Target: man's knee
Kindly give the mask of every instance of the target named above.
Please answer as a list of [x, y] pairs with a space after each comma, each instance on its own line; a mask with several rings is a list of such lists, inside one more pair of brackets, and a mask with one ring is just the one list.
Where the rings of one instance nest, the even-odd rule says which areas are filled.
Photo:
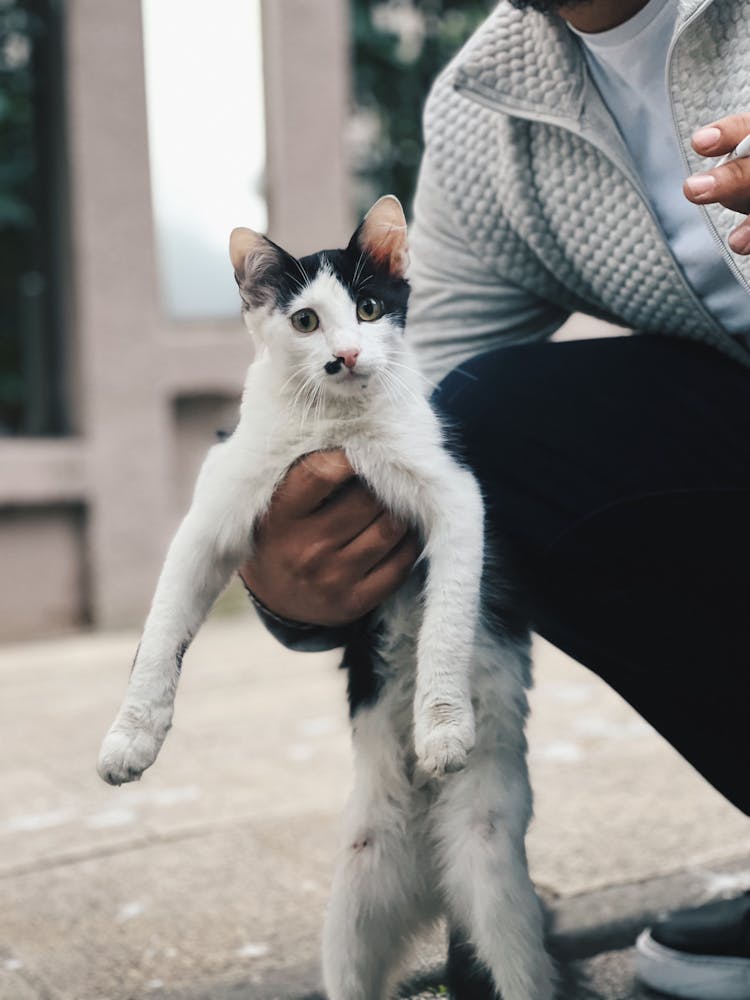
[[445, 422], [449, 443], [485, 485], [485, 480], [493, 483], [507, 471], [510, 482], [518, 478], [513, 473], [513, 465], [533, 446], [533, 442], [523, 441], [531, 410], [537, 403], [526, 388], [531, 380], [533, 361], [529, 356], [530, 349], [510, 347], [469, 360], [447, 375], [432, 399]]

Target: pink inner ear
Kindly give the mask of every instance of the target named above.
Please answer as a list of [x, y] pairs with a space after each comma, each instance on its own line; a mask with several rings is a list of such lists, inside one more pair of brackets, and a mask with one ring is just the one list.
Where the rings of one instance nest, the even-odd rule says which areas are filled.
[[263, 236], [250, 229], [240, 227], [233, 230], [230, 236], [230, 258], [236, 274], [241, 279], [245, 276], [246, 260], [251, 254], [255, 254], [262, 250], [267, 243]]
[[397, 199], [391, 196], [385, 196], [378, 201], [368, 213], [362, 225], [359, 238], [360, 247], [369, 253], [378, 266], [387, 267], [393, 275], [403, 276], [408, 266], [409, 259], [406, 223], [401, 206]]

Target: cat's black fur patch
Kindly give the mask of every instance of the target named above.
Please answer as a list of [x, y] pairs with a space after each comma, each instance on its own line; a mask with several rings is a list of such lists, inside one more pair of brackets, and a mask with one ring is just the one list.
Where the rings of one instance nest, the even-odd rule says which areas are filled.
[[377, 644], [379, 637], [378, 627], [373, 627], [369, 617], [360, 623], [347, 644], [341, 666], [348, 671], [347, 693], [348, 697], [350, 718], [354, 718], [355, 714], [360, 708], [373, 705], [377, 700], [381, 688], [382, 682], [376, 667]]
[[473, 947], [466, 939], [465, 934], [451, 928], [446, 976], [450, 1000], [502, 1000], [495, 987], [493, 978], [488, 968], [479, 960]]
[[252, 280], [241, 281], [236, 277], [246, 306], [257, 307], [271, 302], [285, 312], [294, 298], [325, 268], [329, 268], [355, 302], [359, 295], [380, 299], [384, 305], [384, 315], [401, 328], [405, 325], [410, 287], [406, 279], [392, 275], [386, 268], [377, 265], [370, 255], [359, 248], [356, 232], [347, 249], [325, 250], [296, 259], [271, 241], [267, 241], [271, 251], [253, 273]]

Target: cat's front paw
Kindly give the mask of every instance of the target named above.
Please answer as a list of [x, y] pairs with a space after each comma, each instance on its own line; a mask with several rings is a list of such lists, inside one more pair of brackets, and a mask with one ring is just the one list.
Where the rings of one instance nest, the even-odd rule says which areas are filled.
[[474, 717], [471, 705], [439, 703], [427, 706], [420, 711], [415, 721], [415, 748], [418, 771], [427, 779], [440, 778], [447, 774], [462, 770], [466, 765], [475, 741]]
[[97, 770], [101, 778], [109, 784], [118, 785], [140, 779], [142, 772], [154, 763], [163, 742], [164, 736], [145, 726], [124, 727], [116, 723], [110, 730], [103, 741], [97, 765]]

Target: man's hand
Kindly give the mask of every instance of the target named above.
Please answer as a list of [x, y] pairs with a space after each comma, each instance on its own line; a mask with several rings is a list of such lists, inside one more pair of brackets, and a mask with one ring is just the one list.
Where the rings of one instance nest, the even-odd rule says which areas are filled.
[[377, 606], [406, 579], [420, 551], [415, 532], [385, 512], [357, 478], [342, 450], [307, 454], [292, 467], [274, 495], [268, 512], [256, 531], [254, 556], [240, 568], [240, 575], [253, 593], [274, 613], [296, 621], [327, 626], [349, 624]]
[[[695, 204], [720, 203], [726, 207], [742, 214], [750, 214], [750, 158], [744, 157], [703, 173], [696, 174], [686, 180], [683, 188], [686, 197]], [[692, 144], [695, 151], [706, 157], [719, 157], [731, 152], [745, 138], [750, 134], [750, 112], [729, 116], [699, 130], [692, 136]], [[729, 246], [736, 254], [750, 254], [750, 217], [747, 217], [730, 235]]]

